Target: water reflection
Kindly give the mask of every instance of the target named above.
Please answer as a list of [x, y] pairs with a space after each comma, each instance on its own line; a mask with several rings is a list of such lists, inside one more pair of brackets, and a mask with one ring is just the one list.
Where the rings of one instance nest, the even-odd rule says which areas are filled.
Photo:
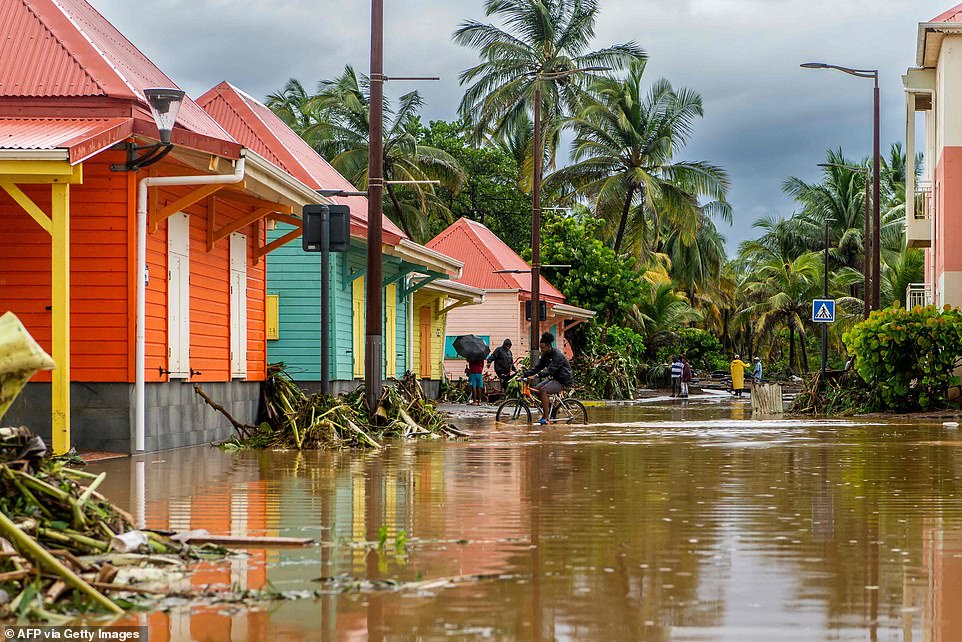
[[[148, 616], [152, 640], [384, 640], [488, 637], [533, 640], [962, 640], [962, 512], [958, 442], [940, 426], [844, 421], [751, 421], [747, 403], [724, 400], [593, 410], [594, 426], [512, 430], [474, 419], [472, 441], [395, 444], [378, 453], [222, 453], [214, 449], [194, 448], [99, 464], [109, 472], [106, 493], [143, 515], [149, 527], [179, 530], [200, 527], [219, 534], [311, 536], [325, 545], [303, 550], [253, 551], [245, 558], [201, 566], [184, 585], [318, 590], [317, 578], [343, 575], [405, 582], [476, 575], [495, 576], [427, 590], [332, 592], [316, 599], [274, 603], [256, 608], [232, 605], [177, 608]], [[383, 525], [389, 541], [382, 555], [360, 543], [377, 541]], [[397, 551], [389, 544], [404, 532], [407, 551]]]

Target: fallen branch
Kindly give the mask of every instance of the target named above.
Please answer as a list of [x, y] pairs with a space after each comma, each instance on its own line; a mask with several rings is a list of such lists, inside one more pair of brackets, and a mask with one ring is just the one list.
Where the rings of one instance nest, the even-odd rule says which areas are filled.
[[193, 386], [195, 393], [199, 395], [208, 405], [225, 416], [230, 422], [242, 437], [249, 437], [257, 428], [254, 426], [240, 422], [234, 417], [221, 405], [215, 402], [196, 382]]

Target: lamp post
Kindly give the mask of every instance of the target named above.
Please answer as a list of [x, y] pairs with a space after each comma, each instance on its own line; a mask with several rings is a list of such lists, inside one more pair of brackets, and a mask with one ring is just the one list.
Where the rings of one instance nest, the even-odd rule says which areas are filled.
[[819, 163], [818, 167], [834, 167], [854, 172], [865, 172], [865, 185], [864, 206], [865, 210], [864, 219], [863, 246], [864, 279], [863, 292], [863, 318], [868, 319], [871, 310], [872, 284], [873, 275], [871, 268], [872, 245], [871, 236], [871, 208], [869, 167], [856, 167], [834, 163]]
[[534, 105], [533, 158], [534, 162], [532, 190], [532, 230], [531, 237], [532, 249], [531, 272], [531, 321], [529, 350], [532, 364], [537, 360], [540, 335], [540, 267], [541, 186], [543, 167], [543, 155], [541, 141], [541, 81], [546, 80], [550, 81], [564, 79], [579, 73], [586, 73], [602, 71], [610, 71], [610, 67], [593, 66], [583, 68], [549, 71], [531, 72], [527, 75], [534, 77]]
[[[828, 300], [829, 290], [829, 224], [835, 220], [831, 218], [824, 218], [824, 254], [823, 297]], [[821, 379], [824, 381], [827, 363], [827, 323], [822, 323], [821, 334]]]
[[880, 154], [880, 105], [879, 74], [878, 70], [855, 69], [824, 63], [805, 63], [800, 66], [807, 69], [834, 69], [850, 75], [862, 78], [869, 78], [874, 80], [874, 118], [873, 141], [873, 174], [874, 190], [872, 224], [872, 237], [871, 248], [872, 252], [871, 309], [878, 309], [880, 304]]

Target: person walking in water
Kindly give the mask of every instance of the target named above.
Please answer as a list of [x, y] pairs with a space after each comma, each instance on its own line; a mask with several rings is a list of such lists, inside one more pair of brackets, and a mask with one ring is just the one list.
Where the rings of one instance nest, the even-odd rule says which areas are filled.
[[671, 360], [670, 372], [672, 391], [670, 396], [673, 397], [680, 396], [681, 392], [681, 380], [683, 369], [682, 361], [678, 355], [672, 355]]
[[744, 376], [745, 370], [750, 365], [740, 360], [740, 355], [736, 354], [735, 353], [734, 358], [730, 364], [730, 369], [732, 381], [732, 388], [734, 395], [741, 398], [744, 387]]
[[759, 357], [756, 356], [754, 359], [754, 365], [752, 371], [753, 386], [762, 383], [763, 373], [763, 369], [762, 364]]
[[511, 377], [511, 373], [516, 370], [513, 355], [511, 351], [512, 343], [510, 339], [505, 338], [501, 346], [497, 347], [487, 358], [487, 362], [489, 369], [493, 362], [495, 372], [501, 383], [502, 394], [507, 394], [508, 384]]
[[693, 371], [684, 353], [681, 358], [682, 368], [682, 374], [680, 380], [680, 393], [679, 397], [687, 399], [689, 395], [689, 385], [693, 378]]
[[471, 402], [475, 405], [480, 405], [483, 392], [484, 384], [483, 380], [484, 362], [483, 358], [478, 360], [469, 360], [465, 370], [468, 377], [469, 386], [471, 390]]

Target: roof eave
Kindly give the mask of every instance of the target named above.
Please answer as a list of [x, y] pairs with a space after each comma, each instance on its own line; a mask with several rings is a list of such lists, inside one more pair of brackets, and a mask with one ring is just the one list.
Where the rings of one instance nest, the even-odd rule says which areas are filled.
[[464, 263], [447, 255], [414, 242], [406, 238], [400, 238], [393, 253], [399, 257], [419, 264], [431, 269], [448, 274], [455, 278], [460, 278]]
[[576, 319], [588, 320], [596, 316], [596, 312], [594, 311], [581, 308], [565, 304], [555, 304], [552, 309], [557, 317], [559, 315]]
[[38, 150], [26, 149], [0, 149], [0, 160], [5, 161], [69, 161], [69, 150], [61, 148], [55, 149], [42, 149]]
[[926, 68], [925, 61], [925, 55], [928, 44], [928, 34], [932, 32], [936, 32], [944, 34], [962, 34], [962, 23], [929, 22], [927, 23], [919, 23], [918, 30], [916, 65], [921, 68]]

